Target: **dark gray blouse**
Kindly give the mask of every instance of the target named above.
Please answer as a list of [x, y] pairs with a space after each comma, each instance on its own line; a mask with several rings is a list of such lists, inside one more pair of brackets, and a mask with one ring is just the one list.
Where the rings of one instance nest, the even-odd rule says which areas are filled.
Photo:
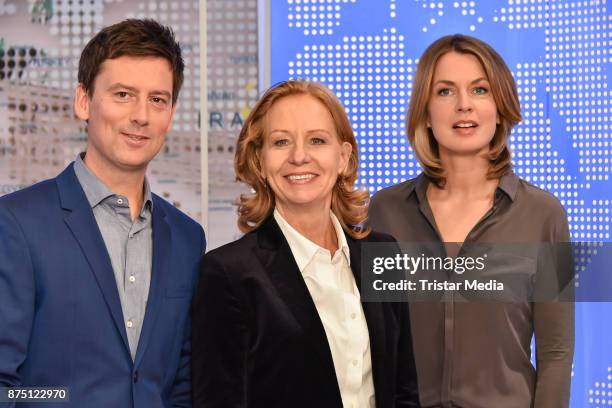
[[[410, 305], [413, 344], [417, 368], [420, 398], [423, 407], [504, 408], [568, 408], [574, 343], [574, 308], [572, 303], [517, 303], [415, 302]], [[526, 243], [531, 242], [569, 242], [569, 231], [566, 214], [562, 206], [554, 196], [520, 179], [512, 172], [500, 178], [492, 208], [466, 237], [466, 242]], [[393, 235], [399, 242], [440, 242], [441, 238], [426, 196], [429, 180], [424, 174], [416, 178], [379, 191], [371, 200], [369, 218], [372, 229]], [[531, 338], [535, 333], [537, 370], [531, 365]]]

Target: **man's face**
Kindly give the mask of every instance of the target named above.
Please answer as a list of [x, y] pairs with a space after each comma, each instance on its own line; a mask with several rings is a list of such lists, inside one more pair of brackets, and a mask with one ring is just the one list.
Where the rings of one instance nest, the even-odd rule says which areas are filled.
[[118, 172], [144, 171], [149, 163], [161, 149], [170, 126], [175, 108], [172, 104], [173, 72], [168, 61], [159, 57], [142, 57], [122, 56], [118, 58], [104, 60], [94, 82], [93, 93], [90, 97], [80, 84], [77, 88], [75, 98], [75, 112], [80, 119], [88, 121], [88, 138], [86, 162], [100, 172]]

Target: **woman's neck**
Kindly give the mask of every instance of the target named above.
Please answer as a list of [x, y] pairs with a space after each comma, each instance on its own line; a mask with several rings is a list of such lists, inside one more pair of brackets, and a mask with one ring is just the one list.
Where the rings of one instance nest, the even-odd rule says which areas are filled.
[[325, 206], [316, 206], [320, 208], [300, 208], [284, 205], [281, 203], [276, 203], [276, 209], [287, 223], [288, 223], [297, 231], [302, 235], [319, 246], [328, 250], [333, 254], [338, 249], [338, 245], [336, 233], [331, 217], [331, 211], [329, 205]]
[[485, 157], [479, 156], [450, 156], [444, 155], [441, 157], [443, 167], [445, 170], [445, 183], [442, 189], [436, 187], [431, 189], [434, 196], [441, 198], [448, 198], [452, 197], [460, 199], [480, 199], [492, 197], [498, 184], [498, 179], [488, 179], [489, 162]]

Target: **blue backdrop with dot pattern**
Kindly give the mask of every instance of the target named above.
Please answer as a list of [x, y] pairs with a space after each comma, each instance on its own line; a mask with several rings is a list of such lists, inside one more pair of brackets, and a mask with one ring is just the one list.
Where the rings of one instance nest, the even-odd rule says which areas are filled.
[[[612, 184], [610, 180], [612, 107], [608, 73], [612, 59], [612, 15], [607, 0], [583, 1], [540, 0], [468, 1], [378, 0], [270, 0], [270, 49], [261, 64], [269, 64], [271, 83], [298, 77], [322, 82], [332, 89], [345, 106], [358, 140], [361, 164], [360, 181], [373, 193], [382, 188], [416, 176], [420, 169], [406, 138], [404, 121], [418, 57], [430, 43], [443, 35], [462, 33], [478, 37], [491, 44], [502, 56], [515, 76], [524, 120], [513, 130], [510, 140], [515, 172], [528, 181], [555, 194], [567, 210], [572, 240], [610, 242], [610, 207]], [[612, 407], [612, 303], [577, 303], [576, 308], [576, 347], [572, 379], [572, 407]]]

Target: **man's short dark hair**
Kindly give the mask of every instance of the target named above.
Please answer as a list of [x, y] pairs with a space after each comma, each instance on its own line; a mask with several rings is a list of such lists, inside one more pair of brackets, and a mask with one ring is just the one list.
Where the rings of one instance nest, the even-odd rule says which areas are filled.
[[93, 95], [95, 78], [99, 72], [101, 64], [108, 59], [114, 59], [122, 56], [143, 57], [160, 57], [166, 59], [172, 68], [173, 78], [172, 103], [175, 104], [184, 78], [184, 64], [179, 43], [175, 39], [173, 30], [151, 19], [128, 19], [103, 29], [90, 40], [83, 50], [80, 58], [78, 72], [78, 80], [90, 96]]

